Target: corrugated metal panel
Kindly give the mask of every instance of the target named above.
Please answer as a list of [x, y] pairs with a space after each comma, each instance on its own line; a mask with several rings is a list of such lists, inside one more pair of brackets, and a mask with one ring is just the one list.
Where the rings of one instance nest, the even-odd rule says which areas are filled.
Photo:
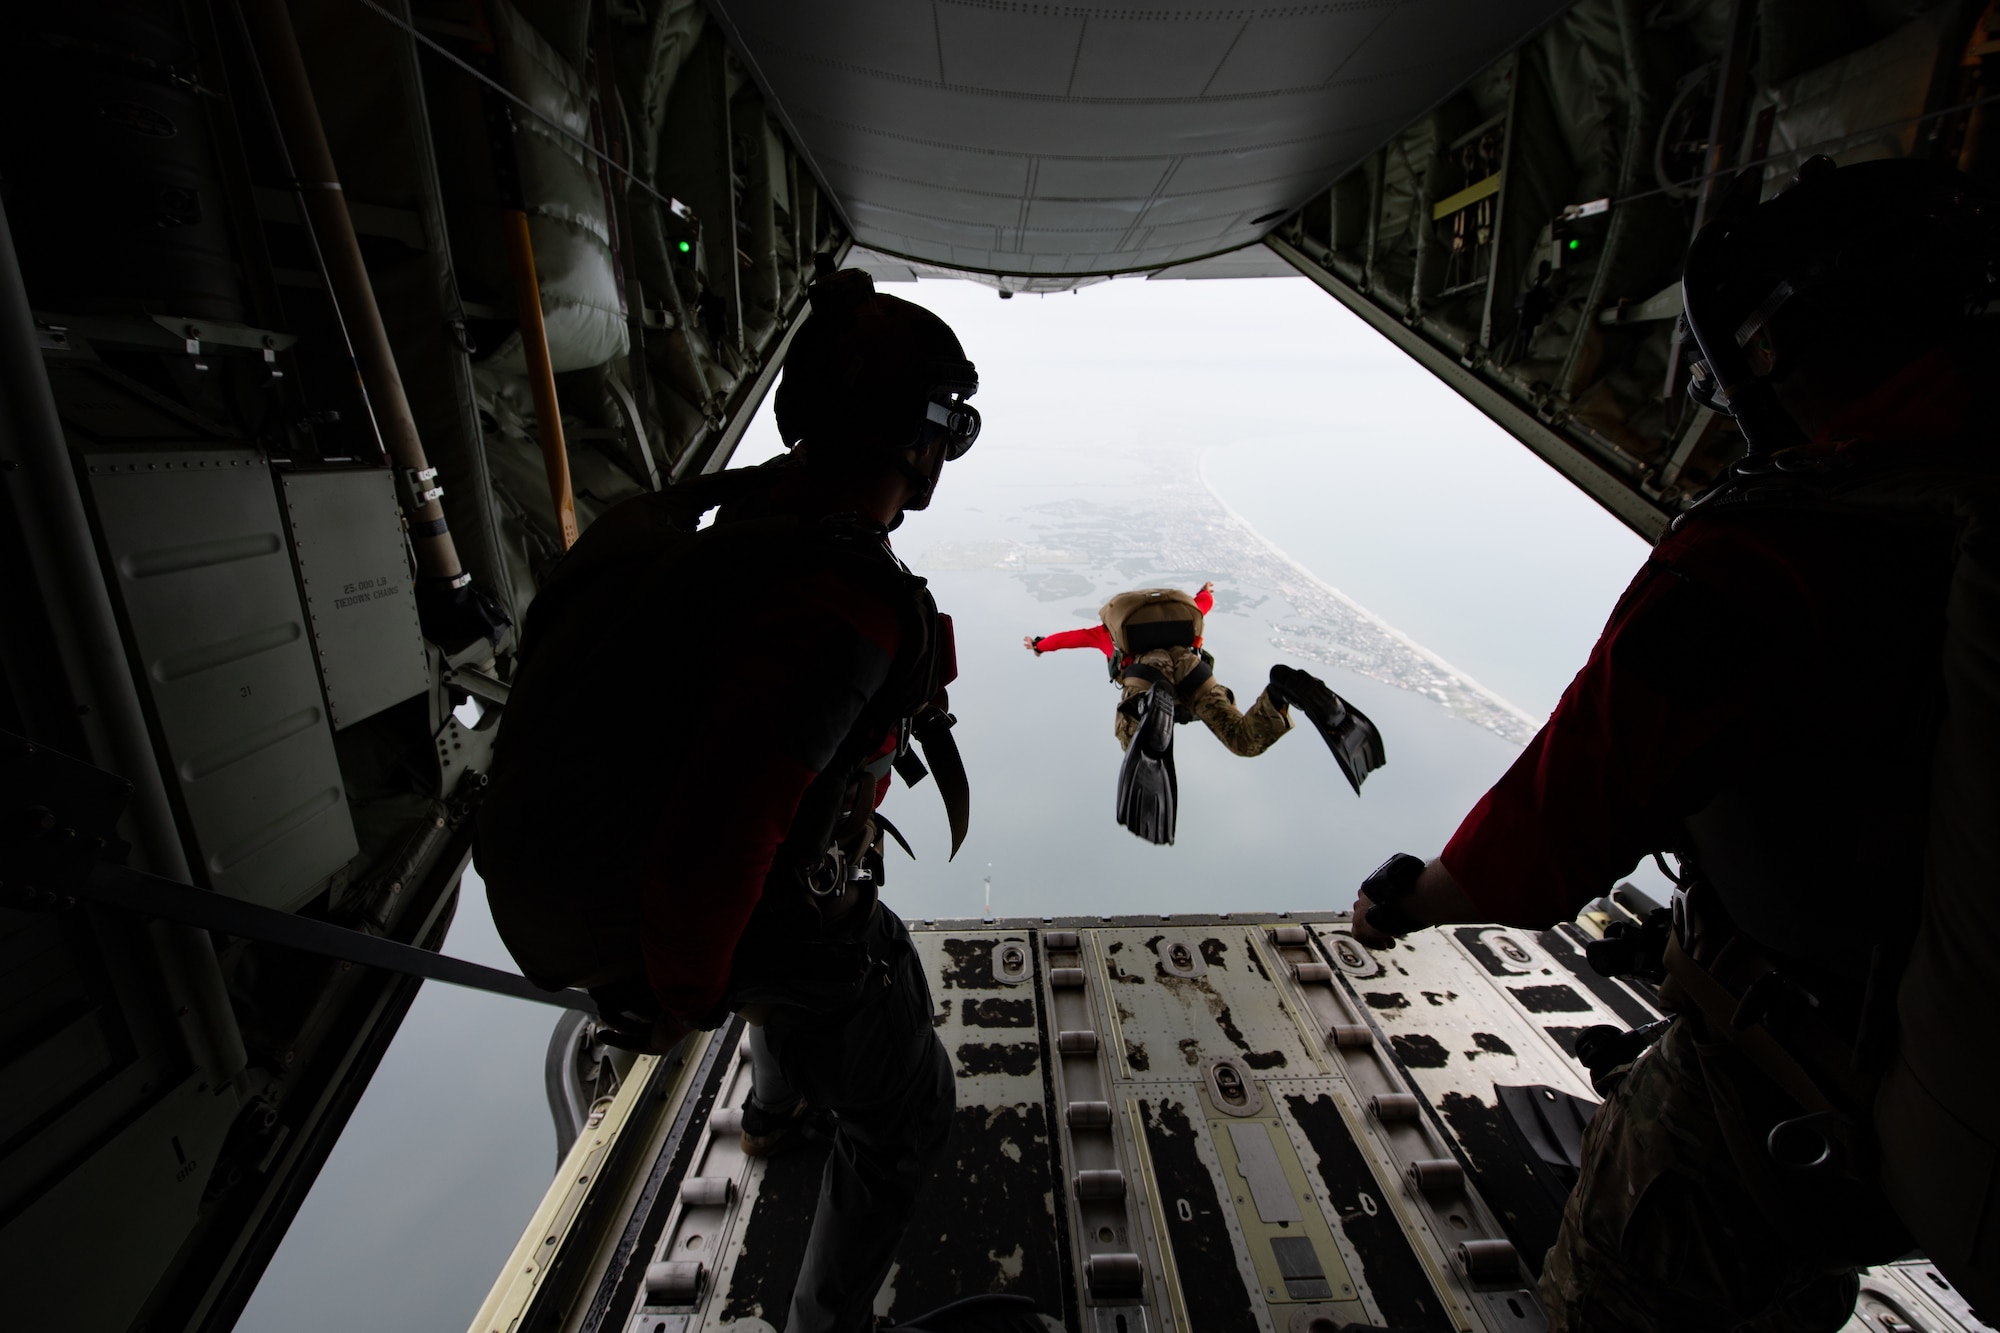
[[355, 855], [357, 845], [268, 463], [253, 449], [216, 448], [149, 452], [107, 451], [86, 454], [86, 480], [129, 641], [206, 880], [221, 892], [283, 909], [297, 907], [317, 883]]
[[413, 577], [391, 472], [373, 468], [334, 472], [285, 474], [280, 482], [306, 606], [308, 624], [334, 730], [341, 730], [425, 690], [431, 677], [415, 606]]
[[859, 243], [907, 259], [989, 273], [1067, 277], [1153, 268], [1241, 248], [1567, 6], [1567, 0], [1380, 0], [1312, 6], [1170, 3], [1147, 6], [1004, 4], [919, 5], [903, 0], [802, 7], [765, 0], [720, 0], [712, 6], [840, 206]]

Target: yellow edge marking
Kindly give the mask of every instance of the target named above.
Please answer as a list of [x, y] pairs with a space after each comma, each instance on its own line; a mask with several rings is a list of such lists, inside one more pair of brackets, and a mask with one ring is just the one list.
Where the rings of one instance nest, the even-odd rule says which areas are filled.
[[1433, 221], [1439, 221], [1496, 193], [1500, 187], [1502, 173], [1497, 172], [1452, 195], [1437, 203], [1432, 210]]
[[[468, 1329], [468, 1333], [505, 1333], [521, 1318], [550, 1260], [560, 1251], [574, 1217], [598, 1182], [596, 1169], [625, 1128], [660, 1057], [647, 1054], [636, 1060], [599, 1124], [580, 1133], [507, 1262]], [[691, 1072], [699, 1063], [691, 1051], [667, 1100], [669, 1109], [678, 1105]]]
[[[1080, 950], [1088, 975], [1096, 984], [1088, 987], [1097, 993], [1091, 1002], [1091, 1008], [1099, 1008], [1098, 999], [1102, 1001], [1101, 1008], [1109, 1033], [1109, 1045], [1115, 1064], [1112, 1072], [1114, 1080], [1132, 1081], [1134, 1075], [1126, 1060], [1126, 1048], [1107, 961], [1101, 948], [1093, 947]], [[1080, 944], [1098, 945], [1098, 932], [1080, 932]]]

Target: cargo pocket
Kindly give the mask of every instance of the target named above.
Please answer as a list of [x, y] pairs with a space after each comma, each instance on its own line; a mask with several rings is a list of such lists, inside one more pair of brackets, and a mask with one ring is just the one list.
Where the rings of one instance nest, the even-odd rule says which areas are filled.
[[1670, 1139], [1662, 1134], [1661, 1113], [1668, 1105], [1658, 1095], [1657, 1080], [1636, 1069], [1594, 1115], [1586, 1129], [1576, 1200], [1586, 1239], [1594, 1250], [1619, 1257], [1621, 1265], [1651, 1266], [1662, 1239], [1671, 1240], [1673, 1208], [1665, 1206], [1676, 1156]]
[[1731, 1320], [1716, 1323], [1739, 1284], [1731, 1272], [1719, 1271], [1715, 1249], [1732, 1243], [1716, 1234], [1718, 1219], [1707, 1198], [1706, 1177], [1726, 1165], [1686, 1033], [1678, 1027], [1634, 1065], [1586, 1129], [1579, 1185], [1566, 1206], [1564, 1228], [1544, 1267], [1543, 1296], [1566, 1313], [1552, 1324], [1579, 1330], [1669, 1330], [1729, 1327]]

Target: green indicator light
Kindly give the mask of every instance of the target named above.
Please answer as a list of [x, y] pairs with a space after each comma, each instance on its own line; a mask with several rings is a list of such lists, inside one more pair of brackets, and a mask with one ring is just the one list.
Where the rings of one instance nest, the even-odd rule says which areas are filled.
[[[1579, 239], [1571, 239], [1568, 243], [1568, 248], [1573, 251], [1580, 249], [1581, 243]], [[685, 245], [682, 246], [685, 250]]]
[[678, 248], [681, 253], [688, 253], [691, 249], [690, 243], [685, 241], [678, 242]]

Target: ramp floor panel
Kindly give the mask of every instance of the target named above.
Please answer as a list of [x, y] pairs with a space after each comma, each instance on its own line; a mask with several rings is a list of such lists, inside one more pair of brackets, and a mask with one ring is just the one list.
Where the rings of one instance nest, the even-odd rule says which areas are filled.
[[[1046, 1326], [1081, 1333], [1335, 1333], [1351, 1324], [1470, 1333], [1539, 1333], [1547, 1326], [1532, 1292], [1596, 1097], [1572, 1053], [1576, 1033], [1599, 1022], [1629, 1026], [1658, 1016], [1644, 988], [1590, 974], [1580, 952], [1591, 925], [1539, 934], [1490, 926], [1426, 932], [1380, 952], [1362, 947], [1336, 916], [1234, 915], [910, 923], [933, 993], [935, 1030], [951, 1059], [958, 1101], [949, 1145], [925, 1190], [875, 1308], [900, 1321], [968, 1296], [999, 1291], [1033, 1298]], [[619, 1134], [651, 1133], [645, 1185], [598, 1182], [610, 1207], [548, 1203], [529, 1235], [556, 1256], [503, 1276], [475, 1330], [572, 1329], [582, 1333], [761, 1333], [783, 1329], [830, 1145], [824, 1133], [806, 1134], [767, 1160], [743, 1155], [737, 1129], [751, 1083], [746, 1041], [734, 1024], [647, 1077], [655, 1104], [606, 1110]], [[1903, 1326], [1926, 1333], [1978, 1333], [1983, 1328], [1928, 1267], [1915, 1262], [1869, 1270], [1853, 1330]], [[588, 1283], [563, 1287], [550, 1275], [588, 1269]], [[582, 1135], [571, 1161], [604, 1147]]]

